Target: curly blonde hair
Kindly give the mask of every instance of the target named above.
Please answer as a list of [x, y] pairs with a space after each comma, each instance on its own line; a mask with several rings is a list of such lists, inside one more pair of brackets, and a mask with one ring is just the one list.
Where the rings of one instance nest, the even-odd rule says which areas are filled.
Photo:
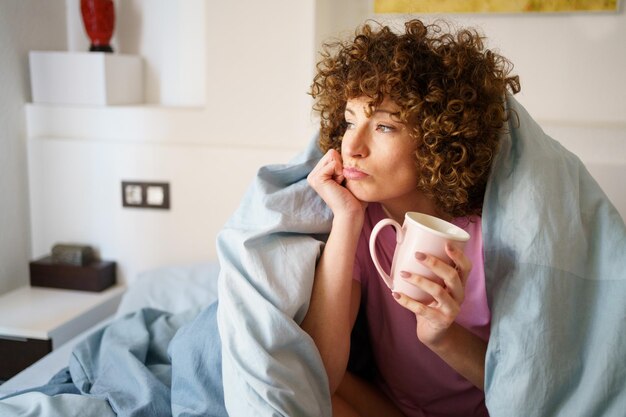
[[481, 213], [483, 197], [492, 161], [497, 151], [500, 133], [509, 115], [504, 103], [507, 90], [514, 94], [520, 91], [518, 76], [508, 76], [513, 65], [502, 56], [484, 48], [482, 36], [475, 29], [463, 29], [455, 33], [445, 32], [439, 24], [426, 25], [420, 20], [405, 22], [405, 33], [397, 34], [388, 26], [366, 24], [357, 30], [354, 40], [330, 42], [324, 45], [310, 93], [315, 100], [314, 110], [318, 111], [321, 119], [320, 146], [324, 152], [332, 148], [339, 150], [346, 127], [344, 113], [347, 100], [364, 96], [370, 98], [370, 111], [388, 97], [401, 108], [398, 118], [409, 127], [410, 135], [417, 141], [416, 160], [419, 174], [418, 189], [427, 196], [433, 198], [438, 209], [451, 216], [458, 217]]

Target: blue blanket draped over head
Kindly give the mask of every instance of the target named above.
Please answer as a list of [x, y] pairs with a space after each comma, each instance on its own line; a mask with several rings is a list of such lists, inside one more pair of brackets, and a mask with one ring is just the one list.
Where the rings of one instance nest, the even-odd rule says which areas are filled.
[[[146, 310], [110, 326], [111, 336], [100, 333], [78, 346], [66, 377], [39, 391], [57, 396], [40, 395], [34, 399], [44, 405], [37, 414], [29, 414], [26, 403], [34, 401], [32, 392], [0, 401], [0, 416], [9, 411], [16, 415], [103, 415], [102, 406], [119, 415], [224, 415], [239, 416], [331, 416], [327, 377], [313, 341], [298, 325], [307, 311], [316, 262], [332, 223], [332, 214], [306, 182], [306, 177], [322, 155], [314, 142], [290, 164], [262, 167], [236, 212], [218, 236], [218, 254], [220, 262], [219, 303], [196, 315], [174, 316]], [[491, 416], [623, 416], [626, 403], [626, 229], [620, 216], [578, 159], [545, 134], [514, 98], [507, 97], [508, 106], [515, 113], [501, 139], [501, 147], [492, 170], [484, 202], [483, 233], [487, 295], [492, 314], [492, 324], [486, 364], [486, 402]], [[131, 323], [138, 338], [122, 338]], [[73, 405], [84, 412], [70, 413]]]
[[[501, 147], [492, 170], [484, 202], [483, 233], [488, 299], [492, 314], [492, 326], [486, 364], [486, 402], [491, 416], [623, 416], [626, 404], [626, 232], [623, 220], [577, 157], [546, 135], [520, 104], [510, 95], [506, 102], [514, 114], [501, 138]], [[322, 365], [311, 340], [297, 326], [307, 308], [316, 259], [322, 246], [317, 235], [329, 231], [331, 215], [306, 183], [305, 177], [321, 156], [317, 147], [312, 147], [291, 165], [264, 168], [234, 218], [218, 237], [223, 271], [220, 283], [219, 329], [223, 339], [224, 388], [226, 407], [235, 415], [290, 415], [307, 416], [330, 415], [326, 382], [321, 371]]]
[[491, 416], [625, 416], [626, 409], [626, 232], [623, 220], [579, 159], [545, 134], [520, 104], [510, 97], [507, 104], [519, 116], [519, 128], [511, 120], [510, 133], [503, 136], [501, 147], [490, 178], [484, 203], [483, 224], [485, 267], [488, 300], [492, 313], [491, 336], [488, 347], [486, 367], [486, 400]]

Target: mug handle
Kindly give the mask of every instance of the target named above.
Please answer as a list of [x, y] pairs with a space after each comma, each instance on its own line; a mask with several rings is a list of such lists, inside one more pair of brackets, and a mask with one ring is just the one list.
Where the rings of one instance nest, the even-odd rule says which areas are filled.
[[371, 255], [373, 262], [378, 272], [385, 282], [389, 289], [393, 289], [393, 279], [384, 271], [379, 262], [377, 257], [375, 245], [376, 239], [381, 229], [387, 226], [393, 226], [396, 230], [397, 236], [395, 241], [400, 242], [402, 239], [402, 235], [403, 231], [401, 225], [393, 219], [387, 218], [378, 222], [374, 227], [370, 235], [369, 244], [370, 255]]

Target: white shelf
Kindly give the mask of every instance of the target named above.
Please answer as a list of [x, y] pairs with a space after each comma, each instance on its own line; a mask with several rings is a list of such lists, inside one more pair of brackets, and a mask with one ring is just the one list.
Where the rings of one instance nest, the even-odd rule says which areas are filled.
[[63, 104], [111, 105], [128, 104], [143, 104], [143, 83], [142, 58], [137, 55], [118, 54], [99, 52], [38, 51], [30, 51], [29, 60], [31, 87], [34, 103]]
[[124, 286], [117, 285], [100, 292], [92, 292], [25, 286], [0, 296], [0, 337], [51, 340], [55, 348], [79, 333], [114, 313], [125, 290]]
[[26, 104], [26, 117], [28, 136], [32, 138], [43, 137], [140, 142], [148, 142], [161, 143], [166, 142], [181, 143], [181, 141], [195, 143], [207, 143], [207, 137], [205, 133], [206, 115], [204, 108], [185, 108], [142, 105], [138, 106], [69, 106], [38, 104]]

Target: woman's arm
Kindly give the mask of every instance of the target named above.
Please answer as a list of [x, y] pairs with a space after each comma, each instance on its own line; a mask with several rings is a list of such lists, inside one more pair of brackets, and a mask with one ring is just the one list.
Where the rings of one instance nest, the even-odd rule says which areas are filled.
[[360, 286], [352, 280], [357, 244], [364, 218], [364, 205], [341, 184], [343, 180], [341, 156], [335, 150], [329, 150], [309, 175], [308, 179], [309, 183], [328, 205], [333, 212], [334, 218], [330, 234], [316, 268], [309, 310], [300, 326], [313, 338], [320, 353], [328, 375], [331, 393], [335, 392], [345, 372], [349, 355], [351, 330], [357, 315], [360, 301]]
[[446, 332], [445, 337], [433, 344], [427, 344], [427, 346], [442, 358], [445, 362], [478, 388], [484, 391], [485, 361], [487, 346], [486, 342], [465, 328], [454, 322]]
[[331, 394], [335, 392], [344, 376], [348, 362], [350, 347], [350, 335], [358, 312], [360, 300], [360, 284], [352, 279], [355, 249], [351, 248], [355, 240], [348, 239], [353, 228], [336, 219], [333, 223], [333, 227], [323, 253], [317, 266], [315, 276], [309, 309], [301, 325], [304, 330], [313, 338], [322, 358], [329, 380]]

